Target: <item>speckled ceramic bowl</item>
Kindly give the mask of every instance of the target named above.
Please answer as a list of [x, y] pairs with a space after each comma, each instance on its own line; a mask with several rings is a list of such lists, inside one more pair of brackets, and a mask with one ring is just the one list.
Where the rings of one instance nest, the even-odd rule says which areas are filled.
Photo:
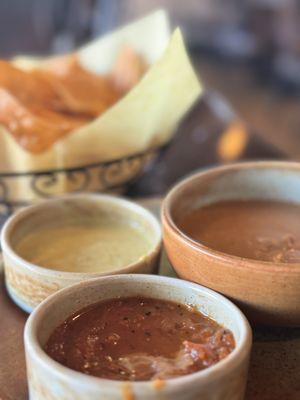
[[127, 219], [131, 222], [141, 225], [146, 236], [145, 240], [150, 240], [149, 251], [141, 258], [129, 265], [125, 265], [121, 268], [113, 270], [111, 274], [128, 273], [150, 273], [155, 271], [158, 266], [161, 244], [161, 230], [158, 220], [147, 210], [137, 204], [121, 198], [100, 194], [81, 194], [79, 195], [72, 195], [42, 202], [42, 203], [23, 209], [12, 216], [3, 227], [1, 238], [1, 244], [3, 252], [6, 288], [13, 301], [25, 311], [30, 312], [43, 300], [49, 295], [62, 288], [75, 283], [98, 276], [108, 275], [108, 273], [96, 273], [66, 272], [49, 269], [35, 265], [21, 258], [15, 250], [17, 243], [23, 236], [33, 232], [36, 228], [47, 227], [49, 223], [57, 219], [61, 222], [87, 213], [89, 217], [96, 216], [99, 211], [113, 213], [119, 217]]
[[300, 326], [300, 263], [291, 264], [267, 262], [243, 258], [223, 253], [212, 249], [192, 239], [180, 229], [180, 222], [188, 212], [208, 204], [224, 200], [239, 200], [244, 199], [267, 200], [292, 202], [300, 204], [300, 163], [268, 161], [240, 163], [214, 168], [194, 174], [176, 185], [169, 193], [164, 201], [162, 214], [164, 234], [164, 243], [168, 257], [176, 272], [181, 278], [191, 280], [224, 294], [234, 301], [245, 313], [251, 321], [266, 325]]
[[[195, 284], [172, 278], [147, 275], [118, 275], [99, 278], [77, 284], [64, 289], [51, 296], [36, 308], [27, 321], [24, 335], [30, 400], [39, 400], [43, 399], [56, 400], [200, 400], [242, 400], [244, 396], [251, 343], [251, 330], [247, 321], [239, 309], [224, 297], [210, 290]], [[70, 369], [58, 363], [52, 359], [44, 352], [43, 347], [54, 329], [70, 315], [84, 307], [99, 301], [117, 297], [142, 296], [170, 300], [184, 304], [193, 304], [201, 311], [232, 331], [236, 342], [236, 348], [230, 355], [215, 365], [205, 370], [188, 375], [159, 382], [152, 381], [138, 382], [130, 382], [116, 381], [88, 376]]]

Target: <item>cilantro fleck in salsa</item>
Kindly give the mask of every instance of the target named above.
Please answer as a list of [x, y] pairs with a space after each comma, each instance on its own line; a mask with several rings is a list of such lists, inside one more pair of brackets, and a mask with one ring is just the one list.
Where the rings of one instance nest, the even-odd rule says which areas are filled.
[[187, 306], [168, 301], [149, 298], [136, 297], [111, 299], [91, 305], [71, 315], [68, 319], [55, 329], [46, 343], [45, 350], [50, 357], [67, 367], [86, 374], [108, 379], [130, 381], [140, 381], [171, 378], [192, 373], [206, 368], [215, 364], [232, 352], [235, 347], [235, 341], [232, 333], [192, 307]]

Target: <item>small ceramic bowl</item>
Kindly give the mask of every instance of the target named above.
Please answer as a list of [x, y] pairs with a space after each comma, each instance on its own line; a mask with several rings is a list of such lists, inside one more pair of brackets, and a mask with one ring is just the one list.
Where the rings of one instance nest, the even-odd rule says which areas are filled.
[[[43, 300], [49, 295], [66, 286], [91, 278], [110, 274], [129, 273], [150, 273], [155, 271], [158, 266], [161, 244], [161, 230], [158, 220], [148, 210], [130, 201], [112, 196], [99, 194], [82, 194], [78, 195], [72, 195], [42, 202], [36, 205], [25, 208], [15, 214], [6, 222], [2, 231], [1, 242], [3, 253], [6, 286], [9, 294], [15, 303], [29, 313]], [[149, 251], [144, 256], [133, 263], [108, 273], [94, 273], [68, 272], [49, 269], [30, 263], [19, 256], [15, 250], [17, 243], [23, 236], [33, 232], [37, 228], [47, 227], [53, 221], [57, 220], [61, 223], [65, 220], [82, 216], [88, 213], [89, 219], [101, 211], [111, 213], [140, 225], [145, 233], [145, 240], [150, 241]]]
[[[242, 400], [244, 396], [251, 343], [251, 330], [246, 319], [236, 306], [219, 294], [195, 284], [177, 279], [150, 275], [116, 275], [86, 281], [66, 288], [52, 295], [36, 308], [27, 321], [24, 334], [30, 400], [50, 399], [55, 400], [102, 400], [200, 400]], [[231, 330], [235, 337], [236, 347], [230, 355], [215, 365], [205, 370], [188, 375], [163, 381], [126, 382], [103, 379], [86, 375], [68, 368], [56, 362], [44, 352], [43, 347], [54, 329], [73, 313], [89, 305], [99, 301], [120, 296], [124, 297], [133, 296], [142, 296], [175, 301], [184, 304], [193, 304], [202, 312], [210, 316], [220, 324]]]
[[170, 192], [164, 201], [162, 213], [164, 236], [164, 243], [169, 260], [179, 276], [185, 279], [193, 281], [215, 290], [229, 297], [242, 309], [250, 320], [257, 323], [267, 325], [300, 326], [300, 264], [275, 263], [252, 260], [226, 254], [209, 248], [187, 236], [179, 227], [179, 222], [186, 214], [192, 210], [208, 204], [224, 200], [255, 199], [274, 200], [300, 203], [300, 163], [263, 161], [257, 162], [241, 163], [214, 168], [195, 174], [179, 183]]

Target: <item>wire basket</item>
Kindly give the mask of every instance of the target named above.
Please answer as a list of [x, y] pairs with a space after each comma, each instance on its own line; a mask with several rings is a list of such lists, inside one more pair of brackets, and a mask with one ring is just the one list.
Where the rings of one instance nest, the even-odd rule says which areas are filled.
[[94, 192], [115, 192], [120, 193], [124, 191], [128, 185], [137, 179], [151, 162], [156, 158], [160, 151], [160, 148], [154, 148], [146, 151], [118, 159], [81, 166], [63, 169], [63, 168], [31, 172], [10, 172], [0, 173], [0, 227], [10, 215], [19, 208], [31, 204], [32, 202], [59, 196], [67, 193]]

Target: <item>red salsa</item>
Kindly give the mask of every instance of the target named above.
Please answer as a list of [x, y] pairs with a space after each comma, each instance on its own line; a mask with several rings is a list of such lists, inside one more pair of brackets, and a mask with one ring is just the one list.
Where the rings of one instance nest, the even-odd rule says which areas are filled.
[[234, 338], [232, 333], [192, 307], [179, 304], [173, 302], [149, 298], [132, 297], [130, 298], [118, 298], [105, 301], [89, 306], [75, 313], [54, 330], [46, 344], [45, 350], [50, 357], [69, 368], [98, 377], [117, 380], [132, 381], [138, 381], [171, 378], [199, 371], [217, 363], [231, 353], [235, 346]]

